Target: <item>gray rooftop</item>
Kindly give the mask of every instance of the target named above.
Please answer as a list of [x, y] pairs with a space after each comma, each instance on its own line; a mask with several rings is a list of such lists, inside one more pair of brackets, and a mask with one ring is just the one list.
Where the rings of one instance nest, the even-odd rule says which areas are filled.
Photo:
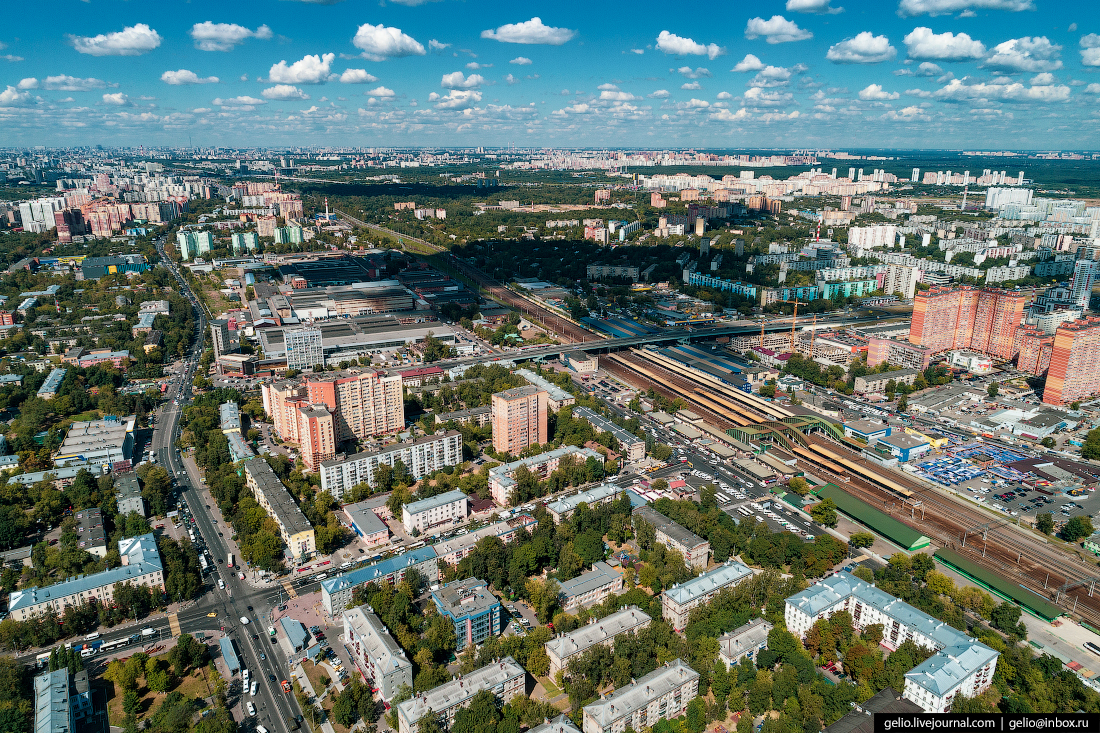
[[573, 410], [573, 416], [585, 419], [595, 428], [600, 431], [609, 433], [621, 443], [628, 446], [644, 440], [588, 408], [576, 406]]
[[71, 710], [69, 676], [67, 668], [39, 675], [34, 678], [35, 698], [35, 708], [34, 729], [35, 733], [72, 733], [70, 726]]
[[48, 394], [56, 394], [62, 383], [68, 371], [66, 368], [54, 368], [51, 372], [38, 391], [38, 395], [41, 396]]
[[709, 542], [679, 524], [648, 506], [638, 507], [633, 512], [633, 516], [639, 518], [652, 525], [659, 531], [668, 536], [671, 540], [679, 545], [688, 549], [694, 549]]
[[542, 724], [529, 730], [528, 733], [582, 733], [575, 725], [563, 713], [553, 720]]
[[234, 402], [228, 401], [219, 405], [220, 429], [224, 431], [231, 430], [240, 430], [241, 426], [241, 416], [239, 406]]
[[116, 491], [117, 500], [121, 501], [132, 498], [137, 498], [141, 496], [140, 484], [137, 476], [134, 472], [114, 473], [114, 484]]
[[362, 639], [368, 656], [372, 659], [380, 670], [389, 671], [405, 666], [412, 667], [404, 652], [369, 605], [365, 605], [342, 612], [344, 616]]
[[525, 369], [517, 369], [514, 373], [523, 378], [530, 384], [547, 392], [550, 400], [557, 402], [575, 398], [573, 394], [557, 386], [548, 380], [529, 370]]
[[292, 646], [296, 648], [306, 648], [309, 644], [311, 638], [309, 633], [303, 624], [298, 620], [288, 617], [284, 617], [279, 620], [282, 628]]
[[343, 507], [344, 510], [354, 524], [363, 535], [369, 535], [389, 531], [387, 526], [372, 509], [365, 506], [365, 502], [360, 502]]
[[906, 433], [895, 433], [878, 439], [882, 442], [900, 449], [908, 449], [923, 445], [928, 445], [928, 441], [920, 437]]
[[717, 589], [736, 583], [753, 573], [750, 568], [740, 563], [733, 561], [727, 561], [727, 563], [684, 583], [678, 584], [663, 592], [674, 602], [682, 606]]
[[767, 642], [769, 632], [774, 626], [763, 618], [757, 618], [744, 625], [722, 636], [718, 639], [721, 655], [729, 659], [737, 658], [749, 650], [759, 648]]
[[648, 624], [652, 618], [637, 607], [632, 605], [599, 620], [595, 620], [571, 632], [555, 638], [546, 643], [548, 650], [553, 650], [559, 659], [582, 652], [598, 644], [604, 643], [620, 634], [632, 631]]
[[520, 467], [525, 466], [529, 467], [541, 465], [554, 460], [558, 460], [567, 455], [576, 454], [580, 460], [585, 461], [590, 457], [595, 457], [602, 463], [604, 459], [602, 455], [590, 448], [581, 448], [574, 446], [563, 446], [556, 449], [510, 462], [496, 465], [489, 469], [490, 480], [498, 483], [507, 489], [514, 486], [516, 482], [512, 476]]
[[560, 584], [560, 592], [562, 596], [567, 597], [578, 596], [612, 582], [619, 574], [603, 561], [597, 561], [593, 566], [592, 570], [573, 579]]
[[485, 537], [492, 536], [501, 536], [517, 529], [530, 527], [538, 523], [530, 515], [521, 514], [512, 518], [492, 524], [464, 535], [453, 538], [444, 542], [438, 543], [433, 546], [438, 556], [442, 558], [466, 547], [475, 544]]
[[530, 396], [544, 390], [532, 385], [510, 388], [494, 394], [494, 395], [506, 400], [512, 400]]
[[288, 489], [278, 478], [265, 459], [257, 456], [244, 461], [242, 465], [259, 487], [276, 516], [276, 521], [283, 526], [289, 536], [312, 529], [312, 526], [290, 494]]
[[603, 729], [608, 729], [617, 720], [630, 715], [647, 706], [652, 701], [682, 686], [693, 678], [698, 679], [699, 675], [679, 658], [642, 677], [635, 682], [619, 689], [610, 695], [585, 707], [584, 711], [586, 715], [591, 715]]
[[547, 506], [548, 510], [559, 515], [563, 515], [573, 511], [582, 503], [594, 504], [616, 495], [623, 491], [622, 487], [608, 483], [593, 488], [552, 502]]
[[431, 510], [432, 509], [467, 498], [467, 495], [461, 491], [456, 489], [451, 491], [404, 505], [404, 509], [412, 515]]
[[845, 422], [843, 426], [862, 434], [872, 434], [888, 430], [891, 426], [875, 421], [859, 419]]
[[96, 547], [105, 547], [107, 542], [105, 529], [103, 521], [102, 510], [97, 507], [93, 507], [79, 511], [74, 514], [76, 525], [75, 529], [78, 540], [78, 547], [85, 550]]
[[459, 677], [403, 702], [398, 705], [398, 714], [410, 723], [411, 727], [430, 710], [437, 714], [464, 703], [482, 690], [490, 690], [519, 675], [526, 675], [525, 670], [509, 655], [503, 659], [476, 670], [463, 677]]
[[470, 616], [478, 616], [501, 604], [500, 600], [488, 589], [486, 582], [476, 578], [469, 578], [464, 580], [452, 582], [431, 593], [431, 598], [441, 613], [448, 614], [453, 618], [458, 619]]

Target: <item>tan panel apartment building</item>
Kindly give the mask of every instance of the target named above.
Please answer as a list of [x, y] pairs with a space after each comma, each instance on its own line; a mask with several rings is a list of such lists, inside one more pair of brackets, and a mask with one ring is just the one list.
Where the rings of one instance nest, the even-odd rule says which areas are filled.
[[537, 387], [529, 385], [510, 389], [492, 395], [492, 432], [494, 449], [499, 453], [507, 453], [518, 456], [524, 449], [533, 444], [542, 444], [548, 441], [548, 392]]

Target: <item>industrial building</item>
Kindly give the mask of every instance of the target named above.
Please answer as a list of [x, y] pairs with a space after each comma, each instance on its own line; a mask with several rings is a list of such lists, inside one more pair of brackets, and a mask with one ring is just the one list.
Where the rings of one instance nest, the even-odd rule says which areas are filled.
[[[362, 357], [367, 357], [422, 343], [429, 334], [448, 345], [455, 344], [455, 333], [450, 327], [438, 322], [406, 324], [393, 317], [376, 317], [362, 318], [343, 318], [315, 323], [304, 330], [319, 333], [320, 356], [322, 360], [307, 364], [305, 368], [318, 364], [333, 365], [345, 361], [355, 361]], [[266, 328], [258, 332], [263, 353], [267, 359], [286, 359], [289, 366], [290, 358], [287, 352], [286, 333], [303, 329], [299, 326]], [[316, 358], [316, 336], [311, 334], [309, 343], [311, 358]], [[302, 361], [310, 361], [303, 357]]]
[[122, 418], [112, 417], [90, 421], [77, 421], [71, 425], [62, 444], [53, 458], [55, 467], [74, 466], [107, 466], [131, 459], [134, 442], [133, 432], [137, 421], [136, 414]]

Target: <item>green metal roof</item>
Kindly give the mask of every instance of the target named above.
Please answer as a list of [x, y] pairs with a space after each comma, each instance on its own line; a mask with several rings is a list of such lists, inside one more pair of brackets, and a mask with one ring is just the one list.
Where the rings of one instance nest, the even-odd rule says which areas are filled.
[[942, 563], [962, 573], [998, 595], [1016, 602], [1029, 612], [1048, 621], [1052, 621], [1065, 613], [1063, 609], [1034, 592], [1010, 581], [992, 572], [953, 550], [944, 548], [937, 551], [934, 557]]
[[827, 483], [815, 492], [819, 497], [832, 499], [840, 511], [905, 549], [912, 551], [928, 546], [931, 540], [908, 526], [857, 498], [847, 493], [833, 483]]

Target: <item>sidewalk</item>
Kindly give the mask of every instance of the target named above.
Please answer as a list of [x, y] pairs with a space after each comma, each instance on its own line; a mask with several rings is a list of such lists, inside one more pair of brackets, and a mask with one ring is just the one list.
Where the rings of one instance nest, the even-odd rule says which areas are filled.
[[[320, 700], [317, 696], [312, 685], [300, 664], [297, 664], [291, 672], [292, 680], [297, 680], [300, 685], [309, 697], [319, 704]], [[336, 733], [331, 723], [326, 719], [319, 727], [325, 733]], [[310, 716], [305, 713], [310, 711], [303, 711], [303, 716], [305, 721], [310, 721]]]

